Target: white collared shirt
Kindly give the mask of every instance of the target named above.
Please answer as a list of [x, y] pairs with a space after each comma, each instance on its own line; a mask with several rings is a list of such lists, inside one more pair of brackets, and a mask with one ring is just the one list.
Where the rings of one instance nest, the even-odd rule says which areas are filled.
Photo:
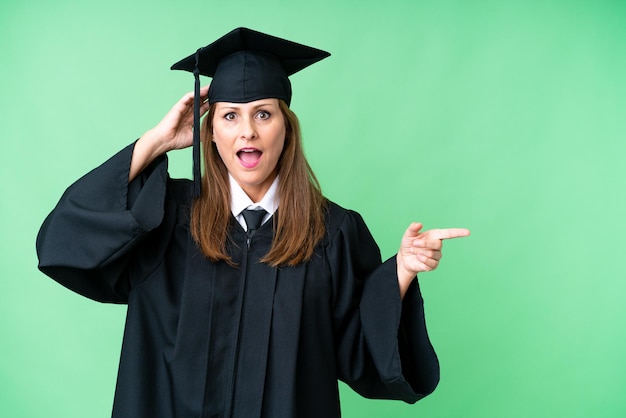
[[261, 200], [258, 202], [253, 202], [232, 176], [229, 173], [229, 179], [231, 195], [231, 211], [233, 215], [239, 223], [245, 230], [247, 227], [242, 214], [243, 210], [248, 209], [253, 209], [262, 208], [267, 212], [262, 221], [263, 224], [274, 214], [278, 207], [279, 202], [278, 195], [278, 175], [274, 180], [272, 184]]

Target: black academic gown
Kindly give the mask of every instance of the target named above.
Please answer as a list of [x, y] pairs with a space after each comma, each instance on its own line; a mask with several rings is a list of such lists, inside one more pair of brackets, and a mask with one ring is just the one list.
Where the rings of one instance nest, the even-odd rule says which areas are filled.
[[265, 223], [246, 246], [246, 233], [233, 217], [231, 221], [228, 251], [239, 268], [208, 261], [189, 235], [189, 215], [192, 187], [188, 180], [171, 180], [167, 174], [167, 159], [162, 156], [129, 185], [127, 180], [133, 147], [128, 147], [72, 185], [42, 226], [37, 243], [40, 270], [70, 289], [96, 301], [128, 304], [128, 309], [112, 417], [125, 418], [218, 418], [331, 418], [340, 416], [337, 379], [344, 381], [364, 397], [398, 399], [412, 403], [432, 392], [440, 379], [438, 362], [426, 332], [422, 300], [416, 280], [401, 302], [397, 282], [395, 256], [382, 264], [379, 250], [361, 217], [330, 202], [326, 218], [327, 233], [310, 261], [294, 267], [272, 268], [258, 262], [270, 247], [273, 231], [272, 222]]

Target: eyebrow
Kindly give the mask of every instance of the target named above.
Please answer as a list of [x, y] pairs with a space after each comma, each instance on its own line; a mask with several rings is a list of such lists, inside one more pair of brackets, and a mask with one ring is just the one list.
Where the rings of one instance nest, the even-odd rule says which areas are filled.
[[[227, 109], [229, 109], [238, 110], [242, 108], [241, 106], [229, 105], [218, 106], [218, 110]], [[252, 109], [255, 110], [265, 106], [273, 106], [273, 102], [264, 102], [254, 106]]]

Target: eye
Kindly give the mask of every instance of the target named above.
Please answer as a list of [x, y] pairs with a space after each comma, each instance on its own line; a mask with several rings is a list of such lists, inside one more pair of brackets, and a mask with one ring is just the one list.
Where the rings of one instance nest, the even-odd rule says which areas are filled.
[[224, 115], [224, 119], [231, 121], [235, 119], [236, 118], [236, 114], [234, 112], [230, 112]]
[[270, 118], [271, 114], [270, 112], [264, 110], [260, 110], [257, 114], [257, 117], [260, 119], [265, 120]]

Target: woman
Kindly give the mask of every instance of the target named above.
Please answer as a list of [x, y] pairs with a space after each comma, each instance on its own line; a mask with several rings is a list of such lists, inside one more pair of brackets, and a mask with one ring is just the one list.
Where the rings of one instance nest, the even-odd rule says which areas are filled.
[[[382, 264], [377, 246], [360, 216], [324, 199], [303, 154], [297, 119], [288, 107], [292, 95], [287, 76], [329, 54], [241, 27], [173, 66], [214, 77], [211, 85], [184, 96], [161, 121], [138, 140], [71, 186], [42, 226], [37, 245], [41, 270], [72, 290], [98, 301], [129, 304], [113, 412], [113, 417], [340, 417], [337, 378], [365, 397], [399, 399], [412, 403], [433, 391], [439, 379], [438, 361], [427, 336], [416, 273], [437, 268], [443, 239], [468, 235], [465, 229], [436, 230], [420, 233], [421, 224], [411, 224], [402, 238], [399, 253]], [[196, 189], [190, 181], [168, 178], [166, 152], [191, 146], [198, 135], [197, 122], [206, 113], [202, 129], [205, 174]]]

